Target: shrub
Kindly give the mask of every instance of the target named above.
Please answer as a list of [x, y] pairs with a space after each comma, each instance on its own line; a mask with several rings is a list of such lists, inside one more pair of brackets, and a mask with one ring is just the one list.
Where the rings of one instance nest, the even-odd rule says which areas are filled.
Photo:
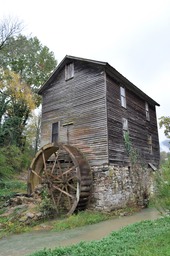
[[28, 150], [25, 150], [23, 153], [17, 146], [13, 145], [9, 146], [0, 148], [0, 179], [9, 178], [12, 174], [23, 171], [23, 170], [27, 169], [30, 163], [32, 155], [31, 154]]
[[162, 213], [166, 213], [170, 214], [170, 156], [169, 158], [163, 165], [160, 172], [156, 174], [156, 187], [155, 200], [156, 206]]

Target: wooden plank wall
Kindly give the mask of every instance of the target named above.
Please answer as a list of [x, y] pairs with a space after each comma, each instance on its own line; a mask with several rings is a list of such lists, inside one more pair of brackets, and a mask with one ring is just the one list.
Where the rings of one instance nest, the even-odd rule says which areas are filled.
[[[106, 97], [106, 90], [104, 80], [104, 74], [102, 70], [102, 67], [78, 61], [74, 61], [74, 78], [73, 78], [65, 82], [65, 70], [63, 69], [59, 74], [55, 82], [43, 93], [42, 118], [41, 145], [51, 142], [51, 131], [52, 123], [56, 122], [60, 122], [59, 135], [59, 141], [65, 143], [69, 143], [76, 146], [85, 153], [86, 156], [91, 165], [100, 165], [108, 162], [107, 131]], [[67, 127], [66, 123], [73, 123]]]
[[[149, 162], [157, 166], [159, 165], [159, 144], [157, 126], [155, 106], [149, 105], [150, 117], [150, 121], [146, 121], [145, 106], [145, 101], [137, 96], [131, 91], [123, 84], [121, 86], [125, 86], [126, 90], [127, 109], [121, 107], [120, 96], [120, 85], [115, 82], [108, 75], [106, 76], [107, 90], [107, 106], [108, 124], [109, 158], [109, 162], [119, 165], [129, 165], [129, 160], [125, 148], [123, 137], [122, 120], [123, 117], [128, 120], [128, 126], [130, 137], [134, 147], [138, 152], [142, 161], [147, 164]], [[152, 144], [153, 150], [152, 155], [150, 152], [148, 142], [148, 134], [152, 134]]]

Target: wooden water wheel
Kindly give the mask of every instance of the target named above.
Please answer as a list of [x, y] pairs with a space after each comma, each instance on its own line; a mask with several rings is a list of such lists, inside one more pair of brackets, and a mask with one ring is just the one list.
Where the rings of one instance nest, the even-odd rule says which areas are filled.
[[66, 214], [70, 215], [77, 210], [84, 210], [87, 206], [90, 196], [92, 182], [92, 178], [90, 169], [89, 165], [87, 161], [81, 152], [75, 147], [69, 145], [65, 145], [61, 144], [52, 143], [46, 145], [39, 150], [36, 155], [32, 162], [29, 170], [28, 181], [28, 193], [30, 194], [34, 191], [38, 184], [42, 183], [46, 183], [51, 197], [53, 201], [55, 207], [58, 214]]

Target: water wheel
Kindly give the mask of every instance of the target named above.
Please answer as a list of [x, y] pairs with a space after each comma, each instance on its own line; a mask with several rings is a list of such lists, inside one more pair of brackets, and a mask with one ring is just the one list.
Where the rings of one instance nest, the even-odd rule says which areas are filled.
[[81, 152], [75, 147], [69, 145], [65, 145], [61, 144], [52, 143], [46, 145], [39, 150], [36, 155], [32, 162], [29, 170], [28, 181], [28, 193], [30, 194], [34, 191], [38, 184], [42, 183], [46, 183], [51, 197], [53, 201], [56, 210], [58, 214], [66, 214], [70, 215], [77, 210], [84, 210], [87, 206], [90, 196], [92, 182], [92, 178], [90, 169], [89, 165], [87, 161]]

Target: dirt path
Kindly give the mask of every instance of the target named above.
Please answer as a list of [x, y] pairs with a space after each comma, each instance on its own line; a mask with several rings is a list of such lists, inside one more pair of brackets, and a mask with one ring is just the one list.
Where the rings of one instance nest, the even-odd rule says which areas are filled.
[[7, 238], [0, 239], [0, 256], [24, 256], [41, 249], [46, 248], [54, 248], [58, 246], [64, 246], [79, 243], [77, 242], [84, 241], [99, 240], [113, 231], [119, 230], [121, 228], [127, 225], [144, 220], [151, 220], [155, 219], [159, 217], [158, 211], [151, 209], [145, 209], [140, 212], [135, 214], [131, 216], [120, 217], [116, 219], [106, 221], [96, 224], [70, 230], [61, 232], [45, 231], [39, 231], [17, 235], [13, 235]]

